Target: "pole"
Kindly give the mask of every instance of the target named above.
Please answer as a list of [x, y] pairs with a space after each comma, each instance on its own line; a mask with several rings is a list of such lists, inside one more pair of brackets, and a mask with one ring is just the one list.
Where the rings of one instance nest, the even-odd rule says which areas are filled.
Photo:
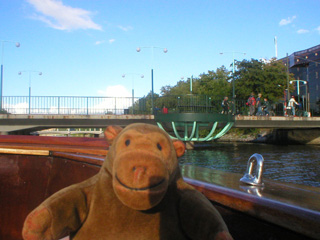
[[30, 116], [31, 108], [31, 88], [29, 85], [29, 114]]
[[289, 65], [288, 56], [288, 52], [286, 57], [287, 59], [286, 58], [287, 62], [287, 93], [288, 91], [287, 96], [287, 101], [291, 100], [290, 99], [290, 98], [289, 94], [290, 96], [289, 88]]
[[[152, 96], [151, 95], [152, 106], [151, 113], [154, 114], [154, 98], [153, 77], [154, 60], [154, 50], [155, 48], [159, 48], [161, 47], [157, 47], [151, 46], [153, 47], [139, 47], [135, 50], [138, 52], [142, 51], [141, 50], [141, 48], [151, 48], [152, 52], [152, 62], [151, 77], [152, 93], [151, 92]], [[163, 51], [165, 53], [167, 53], [168, 52], [167, 48], [164, 48]]]
[[134, 87], [132, 90], [132, 114], [134, 114]]
[[29, 71], [29, 114], [30, 116], [31, 108], [31, 74]]
[[131, 74], [132, 76], [132, 111], [131, 111], [133, 115], [134, 113], [134, 75], [140, 75], [141, 78], [144, 78], [144, 75], [143, 74], [131, 73], [125, 73], [127, 74], [123, 74], [122, 76], [124, 79], [126, 75]]
[[153, 69], [151, 69], [151, 87], [152, 91], [151, 96], [151, 102], [152, 108], [151, 112], [154, 116], [154, 90], [153, 75]]
[[2, 110], [2, 106], [3, 94], [3, 66], [4, 50], [4, 41], [2, 41], [1, 44], [2, 45], [1, 48], [2, 46], [1, 53], [1, 78], [0, 89], [1, 87], [0, 92], [0, 111]]
[[[234, 54], [237, 53], [243, 54], [246, 55], [246, 53], [242, 52], [229, 52], [228, 53], [232, 53], [233, 59], [233, 72], [232, 81], [232, 85], [233, 91], [232, 89], [233, 105], [233, 114], [235, 114], [235, 96], [236, 98], [235, 91], [235, 59]], [[220, 54], [224, 54], [222, 51]], [[224, 52], [226, 53], [228, 52], [226, 52]]]
[[[4, 54], [4, 43], [13, 42], [11, 41], [1, 41], [1, 49], [2, 47], [1, 52], [1, 75], [0, 92], [0, 111], [2, 110], [2, 106], [3, 94], [3, 70]], [[16, 47], [20, 47], [20, 43], [18, 42], [15, 43]]]
[[3, 86], [3, 64], [1, 64], [1, 78], [0, 89], [1, 87], [0, 92], [0, 112], [2, 109], [2, 100], [3, 96], [2, 98]]
[[298, 90], [297, 88], [298, 99], [298, 103], [300, 103], [300, 89], [299, 91], [300, 87], [299, 81], [297, 81], [297, 86]]
[[233, 81], [232, 79], [233, 85], [233, 114], [235, 114], [235, 77], [234, 79], [235, 71], [235, 66], [234, 51], [233, 54]]
[[132, 73], [132, 114], [134, 114], [134, 76]]
[[192, 88], [193, 80], [193, 76], [192, 74], [190, 81], [190, 91], [192, 95]]
[[309, 81], [309, 65], [308, 63], [307, 70], [307, 76], [306, 91], [306, 100], [307, 110], [305, 111], [310, 112], [310, 106], [309, 95], [307, 90]]
[[305, 93], [306, 91], [305, 96], [305, 111], [308, 112], [309, 112], [308, 109], [308, 95], [307, 90], [308, 82], [305, 82], [305, 91], [306, 89]]
[[36, 72], [40, 75], [42, 75], [42, 72], [30, 70], [24, 70], [26, 71], [21, 71], [17, 73], [20, 75], [24, 72], [28, 72], [29, 74], [29, 115], [31, 112], [31, 73]]

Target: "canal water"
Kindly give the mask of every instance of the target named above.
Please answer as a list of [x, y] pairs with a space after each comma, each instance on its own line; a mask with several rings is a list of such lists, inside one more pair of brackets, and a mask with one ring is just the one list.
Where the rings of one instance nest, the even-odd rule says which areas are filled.
[[252, 154], [257, 153], [261, 154], [264, 158], [264, 163], [263, 178], [280, 181], [311, 186], [320, 187], [320, 145], [289, 145], [285, 146], [265, 144], [237, 143], [214, 143], [214, 145], [205, 149], [187, 150], [184, 156], [179, 159], [180, 164], [189, 164], [230, 172], [244, 174], [246, 170], [248, 160]]

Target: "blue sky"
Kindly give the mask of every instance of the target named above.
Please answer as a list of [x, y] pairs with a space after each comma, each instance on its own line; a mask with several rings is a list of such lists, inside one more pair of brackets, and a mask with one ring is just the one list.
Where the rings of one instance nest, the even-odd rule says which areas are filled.
[[[169, 85], [174, 86], [183, 76], [185, 80], [192, 75], [197, 78], [200, 74], [224, 65], [231, 70], [232, 52], [246, 52], [246, 55], [235, 53], [235, 60], [269, 58], [275, 57], [274, 37], [277, 36], [278, 50], [278, 58], [284, 57], [288, 54], [320, 44], [320, 0], [268, 0], [221, 1], [160, 0], [0, 0], [0, 20], [1, 24], [0, 39], [13, 42], [2, 42], [4, 51], [2, 55], [4, 68], [3, 96], [28, 96], [29, 71], [42, 71], [41, 76], [34, 72], [30, 73], [33, 96], [131, 96], [131, 88], [135, 88], [135, 96], [142, 97], [151, 90], [151, 81], [150, 70], [154, 67], [154, 92], [159, 93], [162, 86]], [[16, 48], [14, 42], [20, 42], [21, 46]], [[141, 52], [137, 52], [136, 47], [141, 47]], [[164, 53], [162, 48], [167, 48], [168, 52]], [[27, 71], [19, 75], [18, 71]], [[127, 74], [123, 79], [122, 74]], [[142, 73], [144, 78], [139, 77]]]

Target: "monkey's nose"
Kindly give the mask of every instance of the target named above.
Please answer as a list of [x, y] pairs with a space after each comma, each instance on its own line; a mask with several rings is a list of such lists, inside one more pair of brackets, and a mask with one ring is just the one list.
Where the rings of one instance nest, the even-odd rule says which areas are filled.
[[144, 167], [140, 166], [136, 166], [132, 168], [133, 174], [133, 181], [134, 183], [138, 183], [141, 179], [146, 173], [147, 169]]

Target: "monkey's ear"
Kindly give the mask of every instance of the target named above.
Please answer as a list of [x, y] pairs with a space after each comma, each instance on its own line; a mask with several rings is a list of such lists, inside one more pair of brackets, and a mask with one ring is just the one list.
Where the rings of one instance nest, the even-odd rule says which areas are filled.
[[109, 126], [105, 129], [104, 134], [105, 138], [109, 144], [112, 144], [113, 141], [116, 137], [123, 129], [122, 127], [118, 126]]
[[178, 140], [173, 140], [173, 145], [175, 149], [177, 157], [180, 157], [184, 155], [185, 151], [186, 148], [184, 143], [182, 141]]

